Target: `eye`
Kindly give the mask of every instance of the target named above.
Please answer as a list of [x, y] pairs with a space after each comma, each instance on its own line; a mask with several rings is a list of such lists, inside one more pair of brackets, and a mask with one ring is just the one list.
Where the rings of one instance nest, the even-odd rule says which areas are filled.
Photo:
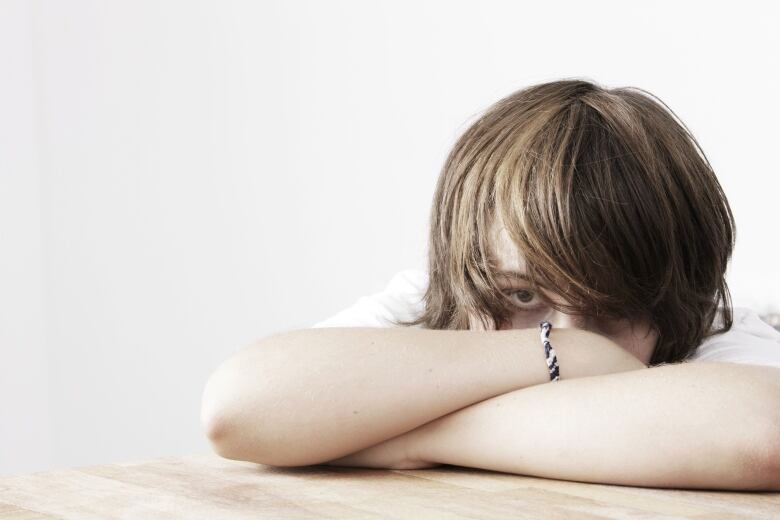
[[[545, 306], [543, 301], [532, 291], [525, 289], [519, 289], [506, 291], [504, 293], [521, 311], [534, 311], [542, 309]], [[531, 303], [536, 301], [536, 304]]]

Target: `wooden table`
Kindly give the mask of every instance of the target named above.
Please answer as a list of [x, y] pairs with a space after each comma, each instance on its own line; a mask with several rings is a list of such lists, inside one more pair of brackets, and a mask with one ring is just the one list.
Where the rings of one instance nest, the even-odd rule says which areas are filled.
[[451, 466], [414, 470], [383, 470], [322, 466], [280, 468], [223, 459], [211, 453], [144, 461], [84, 467], [19, 475], [0, 479], [0, 518], [5, 520], [64, 519], [232, 519], [384, 518], [417, 519], [571, 518], [582, 519], [687, 518], [716, 519], [751, 518], [780, 519], [780, 493], [674, 490], [582, 483], [536, 478]]

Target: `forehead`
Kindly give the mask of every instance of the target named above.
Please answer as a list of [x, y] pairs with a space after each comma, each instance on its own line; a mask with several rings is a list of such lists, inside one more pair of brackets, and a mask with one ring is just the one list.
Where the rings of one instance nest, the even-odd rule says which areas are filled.
[[[505, 282], [510, 282], [513, 280], [528, 280], [525, 260], [517, 247], [512, 241], [504, 226], [503, 226], [499, 220], [491, 222], [490, 231], [490, 238], [488, 242], [488, 248], [489, 260], [496, 268], [498, 277]], [[544, 287], [538, 287], [538, 290], [543, 294], [551, 301], [562, 303], [567, 303], [567, 301], [556, 293]]]
[[489, 234], [488, 247], [489, 261], [494, 264], [499, 271], [514, 271], [522, 273], [526, 273], [526, 263], [519, 250], [512, 241], [499, 217], [495, 218], [491, 221]]

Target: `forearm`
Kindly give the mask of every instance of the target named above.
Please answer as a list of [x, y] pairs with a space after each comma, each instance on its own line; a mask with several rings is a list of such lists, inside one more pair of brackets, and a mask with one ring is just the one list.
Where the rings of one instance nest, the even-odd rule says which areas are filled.
[[[549, 377], [537, 329], [493, 331], [458, 331], [405, 328], [321, 328], [292, 331], [267, 338], [229, 358], [209, 379], [203, 397], [203, 420], [216, 451], [226, 457], [277, 465], [301, 465], [314, 464], [352, 453], [399, 435], [446, 414], [497, 395], [549, 381]], [[576, 329], [557, 329], [555, 346], [561, 367], [561, 380], [631, 369], [642, 363], [603, 336]]]
[[669, 488], [756, 490], [780, 490], [780, 476], [776, 472], [780, 386], [777, 369], [724, 363], [687, 363], [565, 381], [526, 388], [491, 398], [430, 422], [396, 440], [405, 447], [406, 459], [431, 464], [444, 463], [549, 478], [587, 482]]

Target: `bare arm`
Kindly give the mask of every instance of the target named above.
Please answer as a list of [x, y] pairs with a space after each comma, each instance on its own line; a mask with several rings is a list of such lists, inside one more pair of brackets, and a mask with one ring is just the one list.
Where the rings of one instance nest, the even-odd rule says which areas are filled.
[[491, 398], [438, 419], [377, 446], [333, 461], [329, 465], [405, 468], [421, 468], [443, 463], [549, 478], [597, 483], [672, 488], [780, 491], [780, 368], [762, 366], [699, 362], [668, 365], [640, 371], [609, 374], [534, 386]]
[[[550, 381], [537, 329], [522, 329], [495, 331], [458, 331], [405, 328], [360, 328], [305, 329], [274, 335], [240, 351], [223, 363], [209, 379], [203, 394], [202, 421], [215, 450], [224, 457], [282, 466], [317, 464], [361, 450], [411, 430], [454, 411], [504, 393]], [[608, 339], [594, 333], [576, 329], [557, 329], [555, 348], [561, 367], [561, 380], [643, 368], [642, 363]]]

